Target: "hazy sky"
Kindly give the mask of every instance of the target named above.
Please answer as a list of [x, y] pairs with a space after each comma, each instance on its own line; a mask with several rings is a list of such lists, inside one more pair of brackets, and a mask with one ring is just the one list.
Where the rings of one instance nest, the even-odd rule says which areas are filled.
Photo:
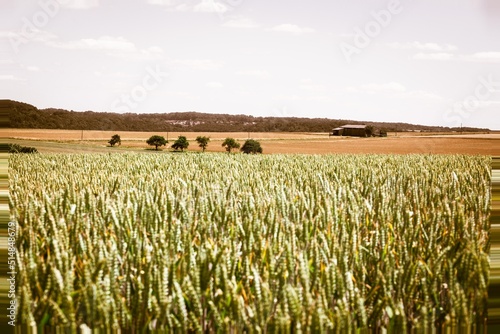
[[54, 107], [80, 111], [155, 112], [191, 111], [253, 115], [322, 117], [374, 121], [390, 121], [449, 126], [476, 126], [500, 130], [500, 0], [408, 0], [392, 1], [364, 0], [185, 0], [0, 0], [0, 97], [26, 102], [41, 108]]

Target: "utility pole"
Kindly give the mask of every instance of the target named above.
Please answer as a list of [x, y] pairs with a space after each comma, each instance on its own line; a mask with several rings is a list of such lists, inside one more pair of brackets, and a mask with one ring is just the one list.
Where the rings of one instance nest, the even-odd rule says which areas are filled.
[[81, 141], [83, 141], [83, 128], [81, 131]]

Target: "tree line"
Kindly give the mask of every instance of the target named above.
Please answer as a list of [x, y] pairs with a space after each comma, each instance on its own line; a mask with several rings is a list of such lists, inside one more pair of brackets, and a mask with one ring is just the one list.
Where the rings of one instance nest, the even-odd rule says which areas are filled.
[[166, 132], [170, 131], [209, 132], [329, 132], [333, 129], [346, 124], [364, 124], [388, 131], [409, 131], [413, 130], [428, 131], [487, 131], [487, 129], [467, 128], [456, 128], [414, 125], [405, 123], [364, 122], [324, 118], [271, 117], [257, 117], [246, 115], [212, 114], [195, 112], [180, 112], [156, 114], [151, 114], [96, 112], [91, 111], [79, 112], [53, 108], [45, 109], [39, 109], [32, 105], [20, 102], [7, 100], [10, 111], [10, 127], [15, 128], [58, 129], [116, 131], [143, 131]]
[[[250, 154], [263, 153], [263, 151], [259, 141], [251, 139], [246, 140], [241, 149], [239, 142], [233, 138], [228, 137], [223, 141], [222, 145], [228, 153], [235, 149], [240, 149], [243, 153]], [[165, 146], [169, 142], [162, 136], [158, 135], [154, 135], [145, 141], [147, 144], [155, 147], [155, 150], [159, 150], [160, 147]], [[189, 147], [189, 142], [186, 137], [181, 135], [171, 146], [175, 151], [180, 151], [182, 152]], [[204, 153], [210, 141], [210, 138], [205, 136], [198, 136], [195, 140]], [[110, 146], [121, 145], [121, 138], [118, 134], [114, 134], [108, 142]]]

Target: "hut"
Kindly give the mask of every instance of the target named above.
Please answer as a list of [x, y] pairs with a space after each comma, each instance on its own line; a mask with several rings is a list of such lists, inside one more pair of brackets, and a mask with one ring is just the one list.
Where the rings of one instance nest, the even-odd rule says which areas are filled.
[[336, 136], [344, 136], [363, 137], [367, 137], [367, 126], [365, 125], [344, 125], [344, 126], [337, 128], [333, 129], [331, 135]]
[[334, 136], [342, 136], [343, 129], [342, 127], [338, 127], [338, 128], [333, 129], [331, 134], [329, 135]]

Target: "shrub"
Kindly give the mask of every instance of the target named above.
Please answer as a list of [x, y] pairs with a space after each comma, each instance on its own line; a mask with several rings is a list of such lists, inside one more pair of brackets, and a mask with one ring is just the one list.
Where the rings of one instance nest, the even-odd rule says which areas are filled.
[[8, 144], [8, 152], [11, 153], [38, 153], [38, 151], [36, 148], [32, 147], [28, 147], [22, 146], [18, 144]]
[[121, 145], [121, 139], [119, 135], [118, 134], [114, 134], [116, 135], [113, 135], [110, 141], [107, 142], [111, 145], [109, 146], [113, 147], [116, 144]]
[[228, 138], [230, 137], [226, 138], [222, 144], [223, 148], [224, 146], [226, 150], [229, 154], [230, 153], [232, 149], [237, 149], [241, 146], [240, 145], [234, 138]]
[[184, 136], [179, 136], [178, 138], [171, 147], [175, 149], [176, 151], [180, 149], [182, 151], [185, 149], [187, 149], [189, 145], [189, 143], [186, 137]]
[[203, 152], [206, 150], [206, 146], [207, 147], [210, 140], [210, 138], [205, 136], [199, 136], [196, 138], [196, 142], [200, 145], [198, 146], [201, 147]]
[[153, 135], [146, 141], [148, 145], [153, 146], [155, 146], [155, 149], [158, 150], [158, 147], [161, 146], [165, 146], [168, 142], [163, 136], [155, 135]]
[[252, 139], [247, 139], [244, 144], [241, 148], [240, 150], [244, 153], [248, 154], [252, 153], [253, 154], [258, 153], [262, 153], [262, 149], [260, 144], [261, 143], [257, 141]]

